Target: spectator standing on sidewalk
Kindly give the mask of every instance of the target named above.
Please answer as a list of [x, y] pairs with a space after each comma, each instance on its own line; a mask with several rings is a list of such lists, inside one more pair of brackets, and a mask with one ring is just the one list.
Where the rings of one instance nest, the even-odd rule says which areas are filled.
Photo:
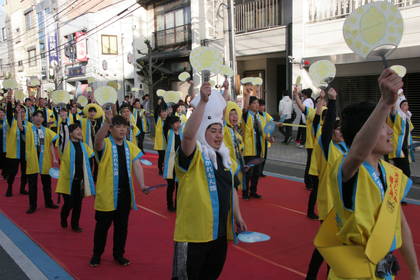
[[[279, 105], [279, 110], [280, 122], [285, 123], [292, 123], [293, 119], [292, 116], [293, 108], [293, 104], [292, 100], [289, 96], [288, 91], [284, 91], [283, 94], [283, 98], [280, 100]], [[290, 126], [283, 126], [279, 128], [280, 132], [284, 135], [284, 139], [283, 144], [289, 144], [292, 138], [292, 127]]]

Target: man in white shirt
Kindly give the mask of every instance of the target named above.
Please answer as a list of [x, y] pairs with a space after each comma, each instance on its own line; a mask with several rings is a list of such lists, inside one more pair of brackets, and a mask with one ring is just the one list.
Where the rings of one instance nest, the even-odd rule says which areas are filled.
[[[280, 100], [279, 105], [279, 110], [280, 122], [285, 123], [292, 123], [293, 119], [292, 120], [293, 104], [292, 100], [289, 96], [287, 91], [283, 91], [283, 98]], [[279, 128], [280, 132], [285, 136], [284, 140], [282, 143], [286, 144], [290, 143], [292, 131], [292, 127], [288, 126], [284, 127], [283, 126]]]

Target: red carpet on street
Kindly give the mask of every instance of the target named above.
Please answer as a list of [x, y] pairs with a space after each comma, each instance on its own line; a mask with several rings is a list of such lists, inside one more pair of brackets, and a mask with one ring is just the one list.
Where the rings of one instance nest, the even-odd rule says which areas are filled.
[[[132, 262], [128, 267], [121, 267], [112, 260], [112, 227], [108, 235], [107, 247], [99, 267], [91, 268], [88, 264], [92, 253], [94, 221], [93, 197], [84, 199], [80, 225], [83, 229], [83, 233], [75, 233], [68, 229], [62, 229], [60, 225], [59, 210], [46, 209], [44, 205], [41, 182], [39, 186], [38, 209], [33, 215], [24, 214], [28, 207], [28, 197], [17, 193], [21, 179], [17, 177], [14, 188], [14, 197], [5, 198], [6, 183], [1, 180], [0, 210], [57, 262], [76, 279], [88, 280], [93, 279], [117, 279], [122, 280], [137, 279], [171, 279], [172, 268], [173, 244], [172, 239], [175, 215], [166, 210], [166, 188], [160, 188], [145, 196], [137, 188], [137, 197], [138, 211], [131, 211], [125, 256]], [[313, 250], [312, 240], [319, 226], [319, 222], [306, 219], [306, 205], [309, 194], [302, 183], [270, 177], [260, 179], [259, 192], [264, 198], [258, 200], [240, 201], [242, 212], [250, 231], [258, 231], [271, 236], [271, 241], [253, 244], [242, 243], [230, 246], [226, 263], [220, 279], [305, 279], [306, 270]], [[403, 207], [412, 228], [417, 255], [420, 256], [420, 215], [419, 206], [410, 205]], [[149, 154], [144, 158], [152, 161], [154, 165], [149, 167], [144, 166], [146, 182], [149, 186], [166, 182], [157, 174], [156, 156]], [[402, 269], [398, 279], [409, 279], [407, 269], [401, 257]], [[318, 279], [325, 279], [326, 269], [324, 265]], [[58, 199], [55, 193], [52, 198]]]

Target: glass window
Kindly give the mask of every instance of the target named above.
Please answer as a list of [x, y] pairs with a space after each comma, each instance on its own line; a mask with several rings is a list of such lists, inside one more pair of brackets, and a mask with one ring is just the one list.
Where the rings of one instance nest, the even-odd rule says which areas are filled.
[[175, 11], [175, 26], [180, 26], [184, 25], [184, 10], [182, 9]]
[[165, 14], [165, 29], [169, 29], [174, 27], [174, 12], [170, 12], [170, 13]]
[[158, 15], [156, 18], [156, 27], [157, 31], [160, 31], [165, 29], [165, 27], [164, 16], [162, 15]]
[[118, 39], [116, 35], [103, 35], [101, 36], [102, 42], [102, 54], [109, 55], [117, 55], [118, 53], [118, 43], [117, 39]]
[[28, 30], [32, 28], [33, 26], [33, 12], [32, 10], [30, 11], [26, 13], [25, 12], [25, 17], [26, 29]]
[[7, 36], [6, 29], [4, 26], [2, 29], [2, 39], [3, 41], [7, 40]]
[[28, 51], [28, 57], [29, 65], [30, 67], [35, 66], [37, 65], [36, 60], [36, 49], [32, 49]]

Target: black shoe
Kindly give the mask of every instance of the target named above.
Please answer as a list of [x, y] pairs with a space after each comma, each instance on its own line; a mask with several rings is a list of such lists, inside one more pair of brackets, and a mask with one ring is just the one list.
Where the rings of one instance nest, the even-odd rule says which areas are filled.
[[72, 227], [72, 231], [78, 233], [84, 232], [83, 231], [83, 229], [79, 227]]
[[30, 193], [24, 189], [21, 189], [20, 192], [20, 194], [24, 195], [28, 195]]
[[46, 208], [53, 209], [57, 209], [60, 207], [54, 204], [50, 204], [46, 206]]
[[407, 206], [408, 205], [407, 202], [403, 201], [401, 203], [402, 206]]
[[97, 267], [100, 263], [100, 257], [98, 256], [93, 256], [90, 261], [90, 266], [93, 267]]
[[7, 191], [5, 195], [7, 197], [12, 197], [13, 195], [11, 191]]
[[159, 176], [163, 176], [163, 171], [161, 170], [159, 170]]
[[172, 206], [168, 206], [168, 211], [171, 212], [176, 212], [176, 208]]
[[131, 262], [127, 259], [121, 256], [114, 256], [114, 260], [119, 264], [123, 266], [128, 266], [130, 263]]
[[35, 212], [36, 210], [36, 208], [29, 208], [26, 212], [26, 214], [31, 214]]
[[307, 217], [312, 220], [318, 220], [319, 218], [319, 216], [313, 213], [309, 214], [307, 214]]
[[260, 199], [262, 196], [256, 193], [251, 193], [250, 197], [251, 196], [253, 198]]
[[67, 220], [65, 220], [61, 219], [60, 224], [62, 228], [67, 228], [68, 225]]
[[260, 174], [260, 177], [266, 177], [266, 175], [264, 174]]
[[242, 198], [245, 200], [249, 200], [250, 197], [249, 196], [247, 193], [243, 193]]

